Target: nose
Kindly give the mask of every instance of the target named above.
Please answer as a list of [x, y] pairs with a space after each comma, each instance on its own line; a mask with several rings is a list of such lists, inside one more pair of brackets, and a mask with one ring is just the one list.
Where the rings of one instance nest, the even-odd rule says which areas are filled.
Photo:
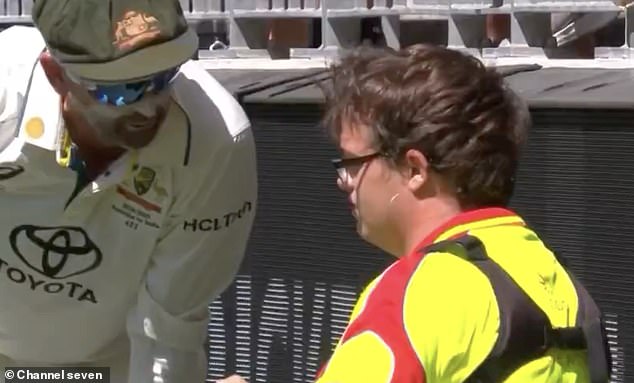
[[163, 92], [160, 94], [148, 94], [138, 101], [131, 106], [133, 110], [136, 114], [140, 115], [148, 119], [152, 118], [159, 114], [159, 110], [164, 109], [169, 101], [169, 92]]
[[155, 116], [156, 114], [156, 105], [140, 101], [137, 106], [136, 104], [135, 111], [136, 113], [146, 118], [151, 118]]

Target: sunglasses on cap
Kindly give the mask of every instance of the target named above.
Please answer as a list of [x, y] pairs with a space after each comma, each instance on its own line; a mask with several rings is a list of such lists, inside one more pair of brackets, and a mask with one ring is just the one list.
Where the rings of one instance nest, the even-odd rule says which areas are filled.
[[168, 88], [178, 72], [179, 66], [151, 76], [145, 79], [122, 83], [96, 83], [86, 80], [81, 80], [74, 78], [70, 73], [69, 76], [72, 81], [84, 87], [93, 97], [97, 101], [102, 104], [106, 104], [116, 106], [123, 106], [132, 104], [141, 100], [145, 95], [158, 93]]

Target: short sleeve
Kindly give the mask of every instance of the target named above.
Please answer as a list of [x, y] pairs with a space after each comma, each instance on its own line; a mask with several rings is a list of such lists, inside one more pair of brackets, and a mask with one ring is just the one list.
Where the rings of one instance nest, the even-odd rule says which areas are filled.
[[325, 369], [322, 375], [317, 381], [317, 383], [387, 383], [391, 381], [395, 364], [393, 352], [390, 348], [379, 335], [371, 331], [365, 331], [349, 339], [338, 347], [332, 357]]

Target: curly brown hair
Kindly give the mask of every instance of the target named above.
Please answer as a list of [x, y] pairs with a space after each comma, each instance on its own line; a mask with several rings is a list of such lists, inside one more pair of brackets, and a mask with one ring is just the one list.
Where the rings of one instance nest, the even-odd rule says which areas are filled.
[[526, 106], [506, 85], [502, 76], [493, 69], [486, 68], [478, 58], [444, 47], [427, 45], [416, 45], [397, 51], [380, 48], [361, 47], [352, 51], [331, 67], [331, 78], [325, 90], [326, 96], [324, 123], [334, 140], [338, 141], [343, 121], [371, 129], [375, 147], [392, 159], [394, 165], [398, 165], [407, 149], [419, 149], [426, 157], [432, 170], [442, 175], [455, 189], [456, 196], [463, 207], [506, 206], [513, 191], [514, 180], [521, 149], [530, 121]]

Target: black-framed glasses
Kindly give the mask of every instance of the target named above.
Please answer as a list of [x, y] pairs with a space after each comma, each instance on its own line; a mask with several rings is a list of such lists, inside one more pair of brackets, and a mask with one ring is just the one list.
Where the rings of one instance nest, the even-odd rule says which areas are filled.
[[367, 155], [356, 157], [335, 159], [331, 160], [334, 167], [338, 174], [339, 178], [343, 181], [347, 180], [350, 175], [348, 169], [355, 167], [359, 168], [361, 166], [365, 163], [370, 161], [378, 157], [387, 156], [382, 152], [376, 152]]

